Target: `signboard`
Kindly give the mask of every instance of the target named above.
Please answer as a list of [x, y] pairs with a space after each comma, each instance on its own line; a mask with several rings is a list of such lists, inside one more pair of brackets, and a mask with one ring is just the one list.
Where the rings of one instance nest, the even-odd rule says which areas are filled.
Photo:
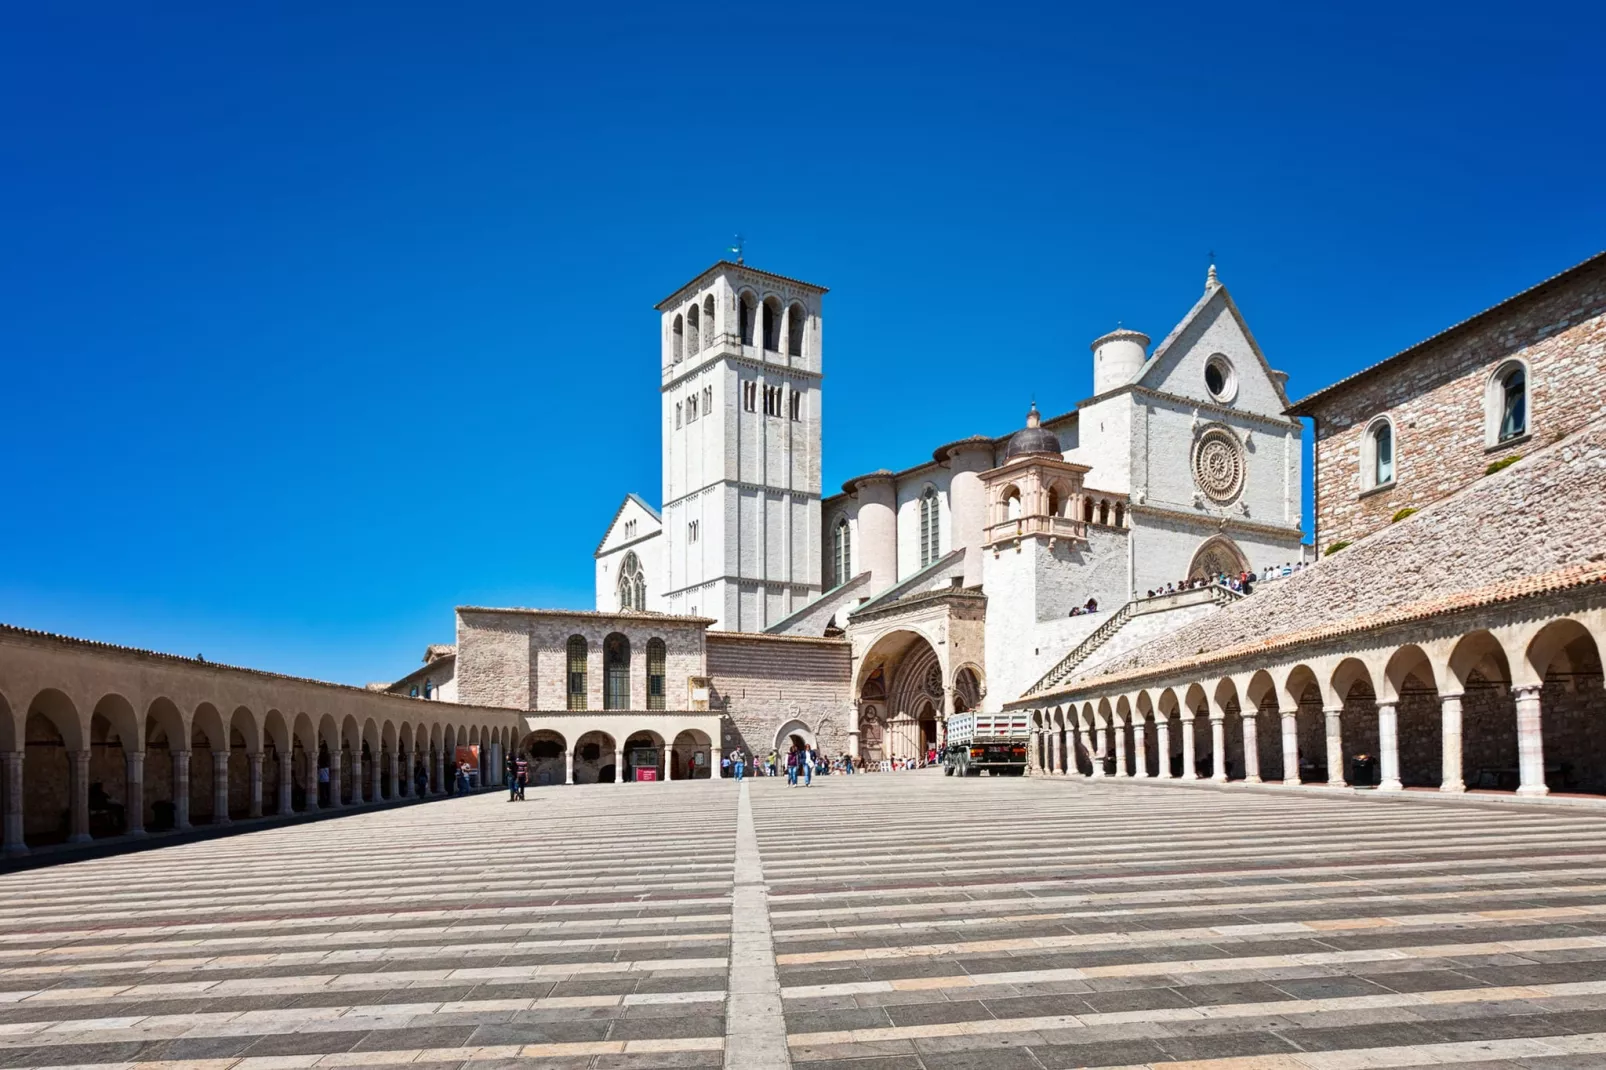
[[634, 770], [635, 780], [639, 782], [649, 782], [658, 780], [656, 768], [637, 768]]
[[455, 748], [454, 764], [460, 766], [466, 763], [472, 771], [478, 771], [480, 764], [479, 753], [481, 748], [477, 745], [460, 745]]

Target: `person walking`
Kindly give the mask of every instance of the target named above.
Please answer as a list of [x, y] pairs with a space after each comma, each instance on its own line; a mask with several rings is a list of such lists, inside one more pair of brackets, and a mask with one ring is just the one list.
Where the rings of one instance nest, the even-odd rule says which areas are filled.
[[515, 781], [518, 801], [525, 801], [529, 772], [529, 761], [521, 754], [516, 761]]
[[788, 786], [796, 786], [799, 769], [799, 754], [797, 745], [793, 743], [786, 757]]
[[811, 786], [814, 767], [816, 759], [816, 752], [806, 744], [800, 758], [800, 764], [802, 768], [805, 787]]
[[504, 778], [509, 794], [508, 802], [515, 801], [518, 797], [517, 764], [514, 754], [509, 753], [506, 758], [504, 764]]
[[745, 756], [739, 747], [734, 750], [732, 757], [734, 765], [734, 774], [736, 782], [740, 782], [744, 779], [745, 763]]

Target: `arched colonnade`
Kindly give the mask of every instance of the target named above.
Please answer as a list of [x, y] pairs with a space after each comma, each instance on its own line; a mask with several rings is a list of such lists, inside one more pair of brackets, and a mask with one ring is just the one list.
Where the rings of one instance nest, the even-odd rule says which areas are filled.
[[526, 715], [514, 745], [514, 753], [527, 759], [531, 786], [718, 778], [722, 755], [720, 714], [668, 714], [644, 717], [637, 713], [624, 712], [614, 715], [604, 711], [566, 715], [543, 713]]
[[1595, 608], [1397, 643], [1368, 643], [1359, 649], [1221, 674], [1152, 679], [1137, 688], [1099, 689], [1095, 680], [1063, 692], [1057, 701], [1010, 704], [1033, 712], [1032, 770], [1046, 774], [1366, 786], [1392, 791], [1415, 787], [1451, 792], [1494, 789], [1535, 797], [1552, 791], [1606, 795], [1606, 697], [1602, 688], [1602, 651], [1606, 649], [1606, 609]]

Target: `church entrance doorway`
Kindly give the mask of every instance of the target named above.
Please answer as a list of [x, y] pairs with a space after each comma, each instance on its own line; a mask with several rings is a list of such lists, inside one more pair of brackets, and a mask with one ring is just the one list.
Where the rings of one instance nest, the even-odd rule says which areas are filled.
[[1235, 576], [1250, 569], [1246, 558], [1233, 540], [1223, 535], [1216, 535], [1205, 541], [1196, 552], [1189, 567], [1188, 579], [1210, 579], [1219, 574]]

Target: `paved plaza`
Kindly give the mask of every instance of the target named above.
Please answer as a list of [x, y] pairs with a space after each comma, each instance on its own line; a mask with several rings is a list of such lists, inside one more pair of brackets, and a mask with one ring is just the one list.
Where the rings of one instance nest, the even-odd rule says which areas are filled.
[[1550, 810], [1037, 778], [952, 780], [930, 772], [823, 778], [807, 791], [764, 780], [533, 790], [523, 806], [495, 794], [433, 802], [0, 876], [0, 1066], [287, 1068], [330, 1066], [730, 1067], [894, 1070], [1156, 1066], [1248, 1070], [1332, 1070], [1453, 1064], [1478, 1070], [1606, 1068], [1606, 816]]

